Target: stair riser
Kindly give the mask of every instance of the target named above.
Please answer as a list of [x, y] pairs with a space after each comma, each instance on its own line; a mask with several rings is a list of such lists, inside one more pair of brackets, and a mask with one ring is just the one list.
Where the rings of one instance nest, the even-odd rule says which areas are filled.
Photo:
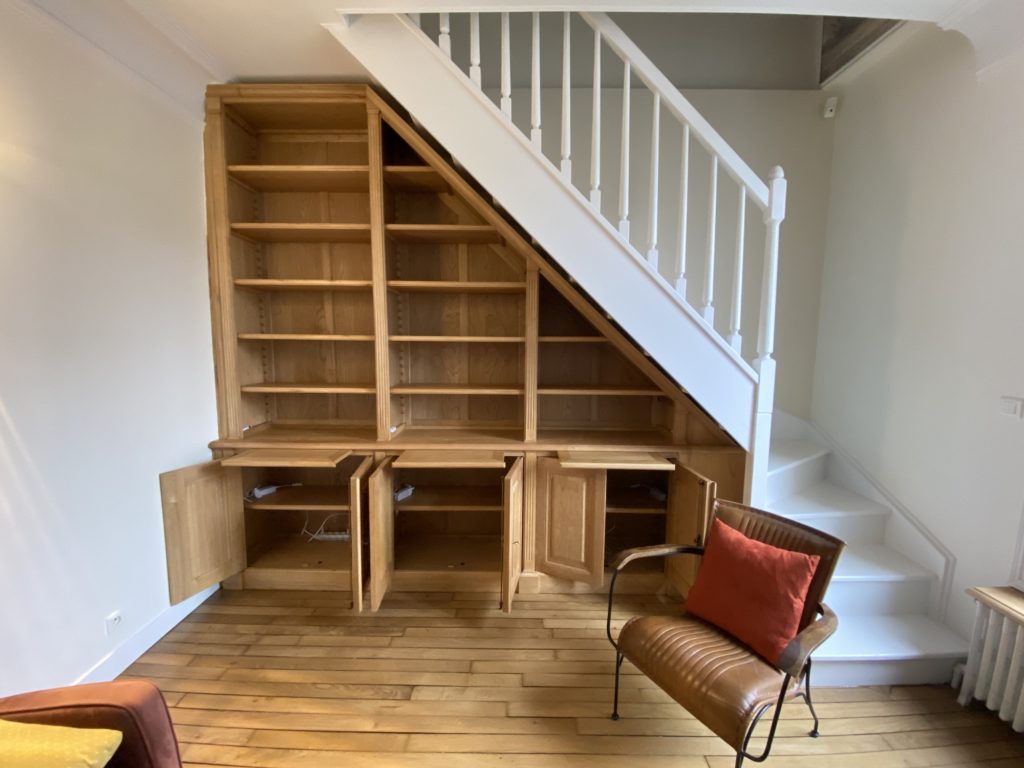
[[879, 544], [883, 542], [888, 514], [866, 515], [787, 515], [784, 507], [779, 507], [777, 513], [801, 523], [838, 537], [848, 544]]
[[779, 500], [809, 488], [824, 479], [826, 470], [827, 454], [777, 469], [769, 473], [767, 484], [767, 502], [771, 504]]
[[841, 621], [846, 617], [862, 615], [878, 615], [927, 614], [928, 601], [932, 580], [915, 579], [900, 581], [832, 581], [824, 601], [836, 612]]
[[[812, 687], [851, 687], [858, 686], [948, 684], [951, 678], [953, 666], [963, 658], [950, 658], [870, 661], [865, 660], [837, 661], [823, 657], [813, 659]], [[823, 719], [821, 729], [823, 736], [828, 734], [828, 721]]]

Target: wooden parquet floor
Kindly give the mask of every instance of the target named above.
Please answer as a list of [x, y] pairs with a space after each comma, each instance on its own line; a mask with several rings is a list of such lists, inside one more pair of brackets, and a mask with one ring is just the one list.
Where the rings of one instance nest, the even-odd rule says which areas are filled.
[[[729, 748], [629, 666], [625, 665], [620, 722], [608, 718], [613, 678], [613, 654], [604, 636], [603, 595], [521, 595], [510, 618], [498, 612], [495, 594], [394, 594], [376, 615], [353, 615], [343, 594], [296, 592], [221, 591], [181, 623], [125, 673], [154, 680], [167, 697], [187, 768], [238, 766], [248, 768], [615, 768], [725, 768], [734, 764]], [[817, 689], [814, 694], [823, 723], [820, 739], [806, 737], [811, 721], [801, 701], [787, 703], [769, 766], [800, 768], [921, 768], [933, 766], [1024, 767], [1024, 740], [987, 711], [961, 709], [948, 687], [869, 687], [850, 689]], [[673, 610], [653, 598], [624, 597], [616, 617], [621, 621], [634, 613]]]

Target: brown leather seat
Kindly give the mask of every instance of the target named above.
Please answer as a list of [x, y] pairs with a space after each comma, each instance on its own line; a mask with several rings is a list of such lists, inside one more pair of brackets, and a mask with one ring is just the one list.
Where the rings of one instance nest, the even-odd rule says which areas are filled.
[[[636, 617], [626, 622], [615, 641], [610, 630], [616, 575], [631, 562], [642, 558], [703, 554], [700, 547], [664, 545], [634, 549], [620, 553], [612, 563], [614, 573], [609, 596], [608, 635], [617, 652], [615, 699], [612, 718], [618, 719], [619, 666], [625, 658], [710, 729], [737, 751], [737, 767], [748, 756], [760, 761], [769, 754], [781, 704], [788, 695], [805, 697], [815, 721], [811, 736], [817, 736], [818, 721], [810, 697], [810, 653], [835, 631], [838, 619], [821, 601], [845, 544], [837, 538], [785, 518], [736, 503], [715, 500], [708, 526], [715, 517], [748, 537], [787, 550], [820, 556], [819, 563], [810, 585], [798, 635], [787, 645], [777, 666], [770, 664], [736, 639], [700, 619], [688, 615]], [[765, 752], [756, 758], [746, 753], [747, 743], [759, 717], [773, 704], [777, 704]]]
[[86, 728], [103, 728], [121, 731], [124, 739], [109, 763], [107, 768], [182, 768], [178, 747], [166, 704], [160, 691], [151, 682], [139, 680], [125, 680], [68, 687], [20, 694], [0, 699], [0, 718], [12, 721]]
[[777, 699], [784, 674], [707, 623], [692, 617], [647, 616], [633, 618], [624, 626], [619, 636], [619, 650], [642, 672], [690, 712], [700, 712], [699, 720], [737, 750], [742, 746], [749, 724], [764, 705]]

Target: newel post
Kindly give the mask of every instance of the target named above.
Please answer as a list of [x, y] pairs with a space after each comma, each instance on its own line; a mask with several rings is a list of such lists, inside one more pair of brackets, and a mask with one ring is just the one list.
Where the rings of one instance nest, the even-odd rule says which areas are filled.
[[773, 411], [776, 370], [776, 362], [774, 358], [776, 311], [777, 306], [780, 228], [785, 217], [787, 185], [782, 168], [777, 166], [772, 169], [769, 184], [769, 202], [764, 214], [766, 229], [757, 356], [753, 365], [758, 374], [749, 457], [747, 463], [745, 494], [750, 505], [763, 506], [767, 503], [767, 475]]

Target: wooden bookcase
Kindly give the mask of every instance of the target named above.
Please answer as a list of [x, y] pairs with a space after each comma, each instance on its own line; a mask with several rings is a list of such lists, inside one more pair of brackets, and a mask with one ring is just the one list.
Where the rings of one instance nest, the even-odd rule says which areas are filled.
[[[364, 85], [212, 85], [207, 94], [206, 163], [211, 299], [220, 435], [211, 445], [217, 461], [162, 475], [171, 591], [176, 600], [218, 581], [235, 587], [328, 589], [347, 592], [358, 609], [365, 591], [375, 609], [390, 589], [426, 588], [495, 591], [507, 610], [517, 589], [571, 588], [559, 578], [596, 586], [601, 583], [608, 547], [696, 539], [713, 491], [739, 499], [746, 454], [546, 258], [385, 99]], [[682, 567], [640, 575], [637, 589], [654, 589], [667, 578], [681, 590], [692, 575]], [[255, 500], [253, 488], [301, 482]], [[410, 499], [395, 502], [393, 490], [406, 483], [416, 487]], [[326, 538], [308, 540], [325, 523]], [[425, 450], [429, 465], [412, 463]]]

